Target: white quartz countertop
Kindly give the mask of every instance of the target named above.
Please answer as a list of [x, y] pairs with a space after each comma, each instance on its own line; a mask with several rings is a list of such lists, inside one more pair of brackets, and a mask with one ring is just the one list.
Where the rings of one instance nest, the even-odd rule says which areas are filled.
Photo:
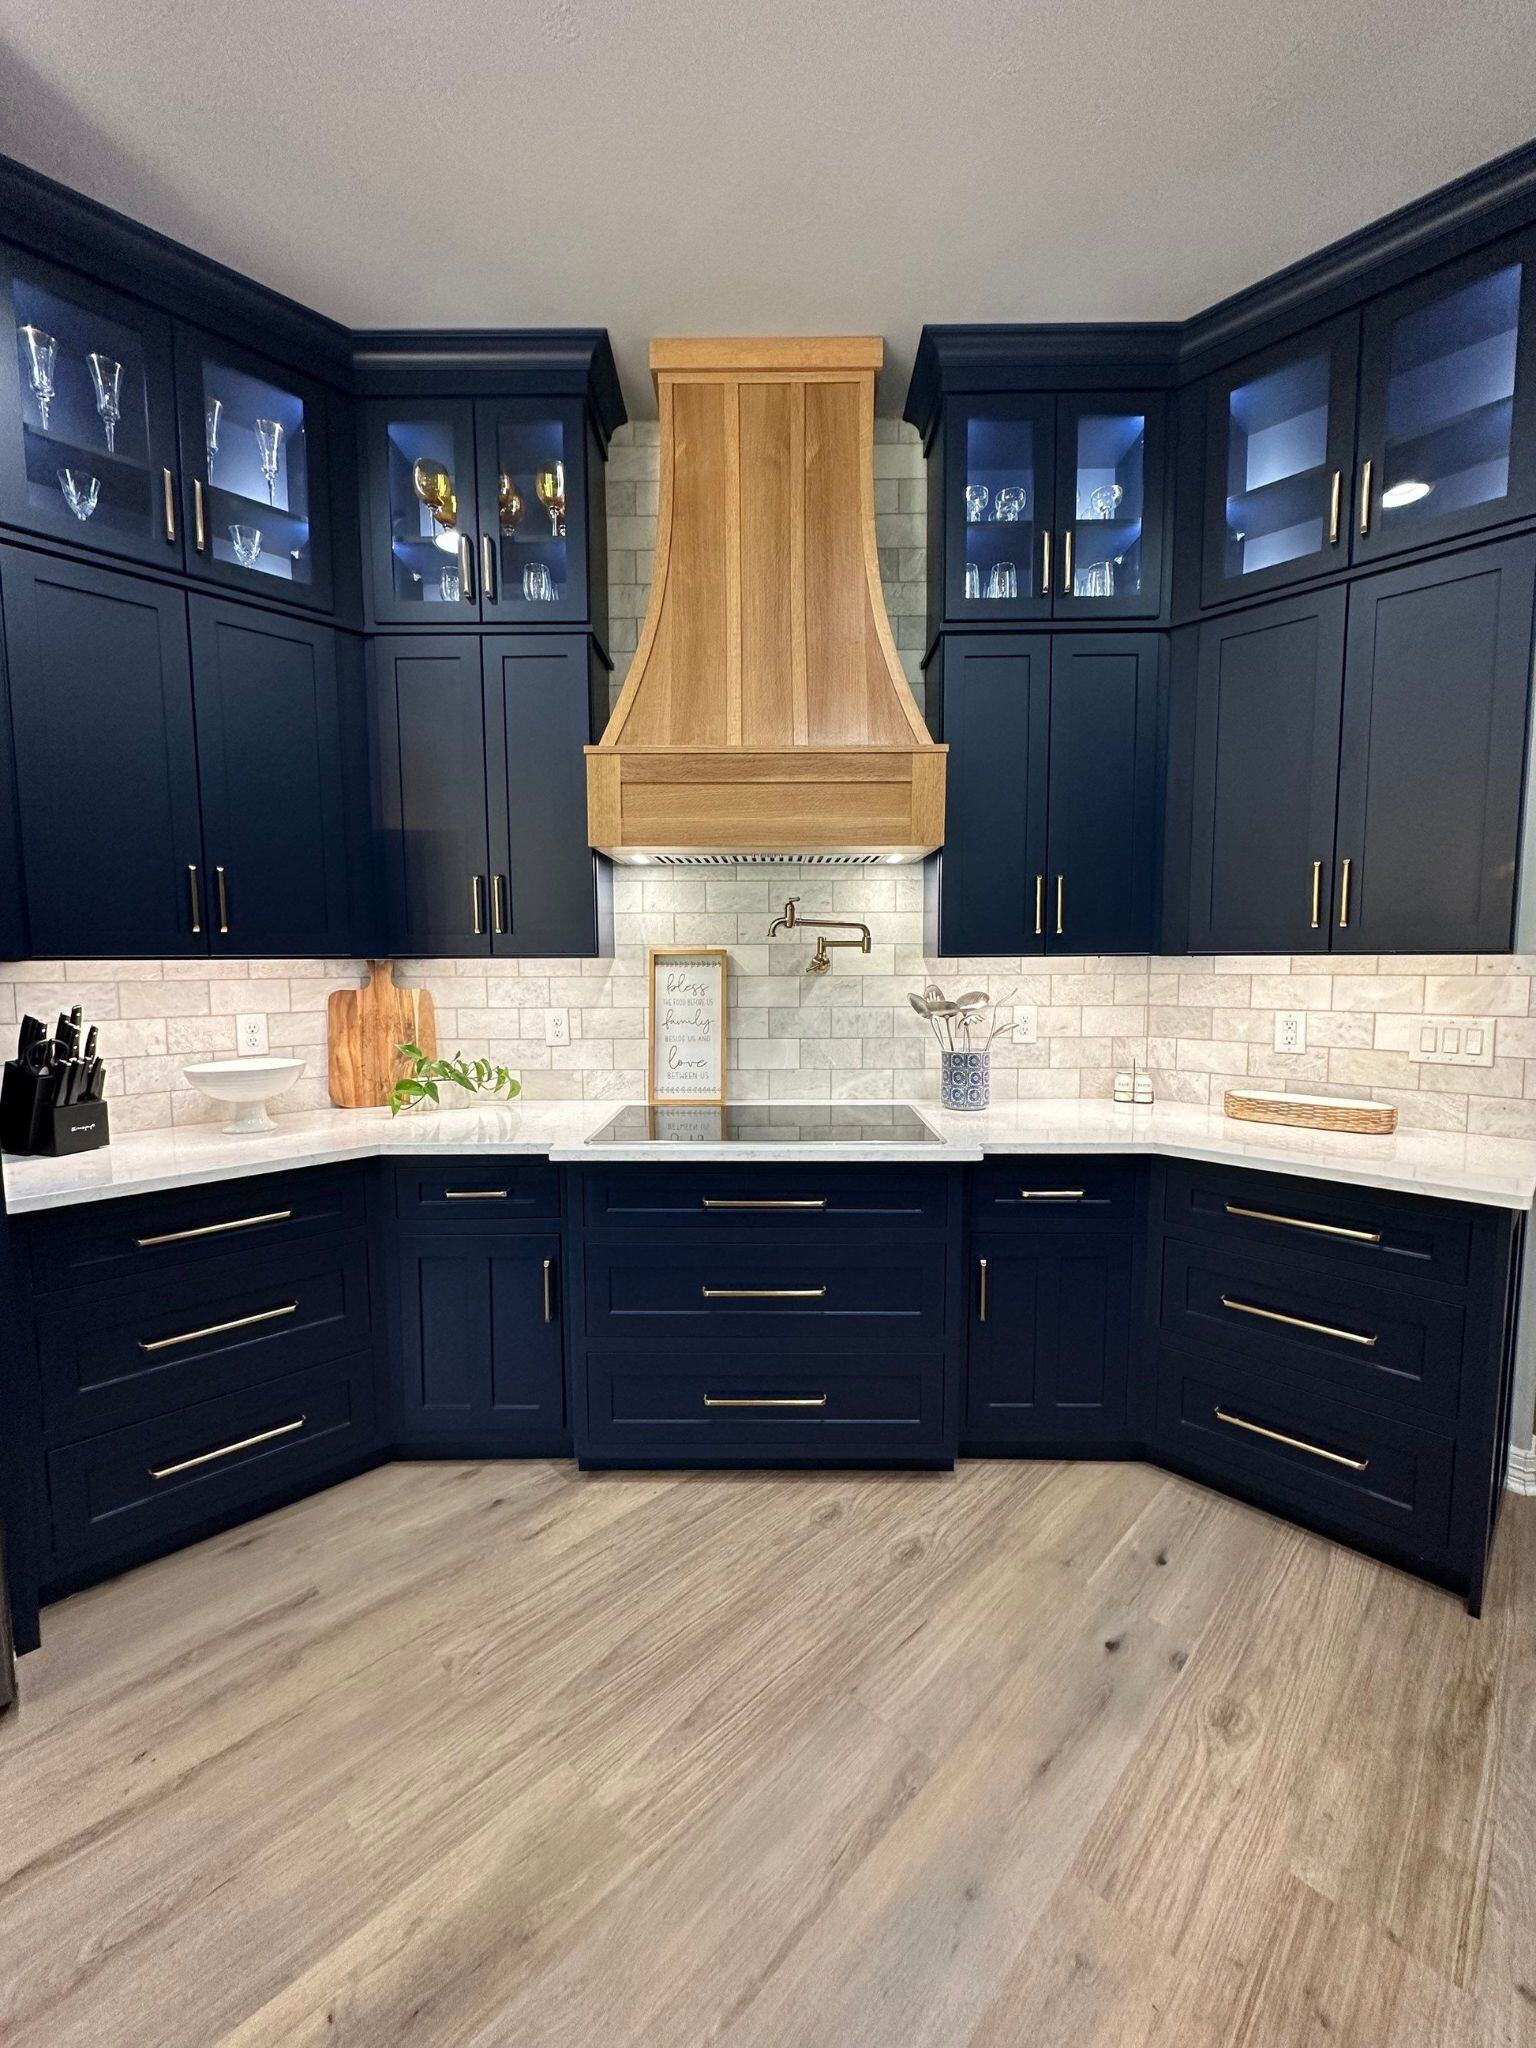
[[802, 1161], [966, 1163], [989, 1155], [1122, 1153], [1187, 1158], [1516, 1209], [1530, 1209], [1536, 1196], [1536, 1142], [1413, 1131], [1382, 1138], [1329, 1134], [1235, 1122], [1214, 1111], [1171, 1104], [1137, 1108], [1099, 1100], [1015, 1103], [973, 1113], [945, 1112], [930, 1104], [912, 1104], [945, 1142], [940, 1145], [889, 1143], [806, 1144], [678, 1142], [598, 1147], [586, 1142], [619, 1112], [620, 1103], [528, 1103], [415, 1113], [392, 1119], [385, 1110], [325, 1110], [278, 1118], [275, 1132], [232, 1138], [211, 1125], [123, 1134], [103, 1150], [66, 1159], [4, 1157], [7, 1208], [19, 1214], [296, 1168], [381, 1156], [462, 1158], [533, 1155], [563, 1163], [699, 1161], [746, 1164]]

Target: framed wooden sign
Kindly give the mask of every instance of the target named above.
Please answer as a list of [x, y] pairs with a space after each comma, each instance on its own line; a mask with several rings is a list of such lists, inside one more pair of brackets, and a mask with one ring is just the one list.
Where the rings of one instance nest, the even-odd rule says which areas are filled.
[[648, 959], [647, 1097], [649, 1104], [724, 1104], [725, 1098], [728, 957], [725, 948], [703, 947], [650, 948]]

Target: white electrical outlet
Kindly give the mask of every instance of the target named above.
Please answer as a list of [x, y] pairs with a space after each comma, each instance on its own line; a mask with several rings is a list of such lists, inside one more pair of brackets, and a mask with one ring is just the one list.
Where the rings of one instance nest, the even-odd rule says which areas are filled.
[[235, 1021], [236, 1029], [237, 1050], [240, 1055], [265, 1055], [269, 1049], [268, 1025], [265, 1013], [238, 1014]]
[[1275, 1052], [1285, 1054], [1300, 1054], [1306, 1050], [1306, 1012], [1280, 1010], [1275, 1015], [1273, 1044]]
[[1013, 1011], [1012, 1032], [1013, 1043], [1021, 1044], [1033, 1044], [1038, 1042], [1038, 1012], [1035, 1005], [1015, 1006]]
[[570, 1022], [568, 1008], [551, 1008], [545, 1012], [545, 1043], [552, 1046], [561, 1046], [570, 1044]]
[[1450, 1065], [1464, 1067], [1491, 1067], [1494, 1060], [1496, 1023], [1492, 1017], [1468, 1017], [1426, 1016], [1412, 1020], [1409, 1029], [1408, 1057], [1411, 1063]]

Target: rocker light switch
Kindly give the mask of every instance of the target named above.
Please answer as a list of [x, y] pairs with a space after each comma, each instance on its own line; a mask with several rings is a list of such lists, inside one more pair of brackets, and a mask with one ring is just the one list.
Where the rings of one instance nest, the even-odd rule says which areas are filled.
[[1495, 1022], [1492, 1018], [1424, 1017], [1416, 1023], [1413, 1044], [1408, 1056], [1412, 1063], [1491, 1068], [1494, 1060]]

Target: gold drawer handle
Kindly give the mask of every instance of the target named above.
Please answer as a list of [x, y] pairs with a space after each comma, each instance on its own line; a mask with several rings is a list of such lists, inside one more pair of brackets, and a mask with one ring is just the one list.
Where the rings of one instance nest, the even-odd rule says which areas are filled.
[[1369, 1460], [1352, 1458], [1258, 1424], [1217, 1407], [1212, 1411], [1218, 1421], [1357, 1472], [1363, 1472], [1368, 1468]]
[[542, 1262], [543, 1306], [543, 1319], [546, 1326], [554, 1321], [554, 1294], [553, 1290], [554, 1272], [554, 1262], [552, 1258], [545, 1257]]
[[781, 1299], [808, 1300], [824, 1298], [827, 1292], [826, 1286], [801, 1288], [714, 1288], [706, 1286], [701, 1288], [702, 1298], [709, 1300], [760, 1300]]
[[982, 1256], [978, 1261], [978, 1321], [984, 1325], [988, 1319], [989, 1291], [989, 1260]]
[[508, 1198], [509, 1190], [504, 1188], [481, 1190], [445, 1190], [443, 1198], [447, 1200], [487, 1200]]
[[1019, 1189], [1018, 1198], [1022, 1200], [1040, 1199], [1045, 1200], [1072, 1200], [1085, 1199], [1088, 1190], [1080, 1187], [1076, 1188], [1042, 1189]]
[[826, 1210], [827, 1198], [705, 1198], [700, 1199], [705, 1210], [741, 1211], [746, 1210]]
[[155, 1340], [139, 1340], [138, 1348], [144, 1353], [152, 1353], [243, 1328], [284, 1318], [297, 1312], [298, 1303], [292, 1302], [287, 1304], [256, 1313]]
[[1380, 1245], [1383, 1233], [1295, 1218], [1229, 1203], [1224, 1206], [1227, 1214], [1359, 1242]]
[[1234, 1311], [1367, 1347], [1373, 1347], [1378, 1341], [1376, 1334], [1365, 1334], [1294, 1316], [1221, 1295], [1222, 1306]]
[[140, 1249], [187, 1241], [292, 1219], [293, 1212], [290, 1208], [202, 1226], [194, 1227], [163, 1234], [136, 1238], [136, 1244]]
[[708, 1408], [735, 1409], [820, 1409], [827, 1405], [826, 1395], [799, 1397], [718, 1397], [705, 1394], [704, 1405]]
[[149, 1468], [149, 1477], [158, 1481], [230, 1456], [249, 1448], [293, 1434], [305, 1426], [308, 1417], [302, 1415], [291, 1421], [211, 1451], [159, 1468]]

